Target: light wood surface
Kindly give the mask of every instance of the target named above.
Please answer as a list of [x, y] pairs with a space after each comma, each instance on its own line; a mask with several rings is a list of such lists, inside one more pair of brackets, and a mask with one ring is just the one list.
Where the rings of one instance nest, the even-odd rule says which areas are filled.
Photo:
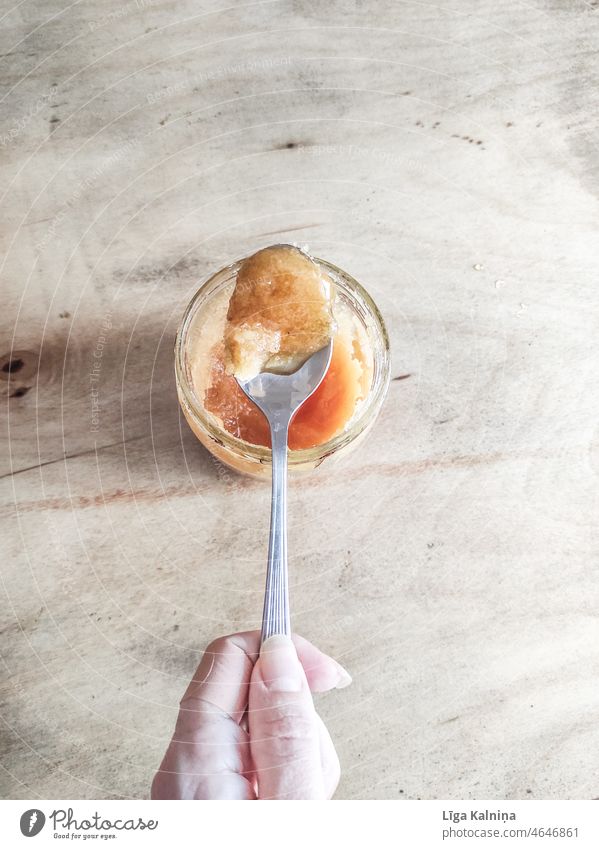
[[393, 380], [382, 414], [368, 442], [344, 464], [293, 484], [290, 495], [291, 593], [295, 629], [347, 665], [355, 680], [349, 689], [317, 698], [343, 763], [339, 798], [585, 798], [599, 796], [598, 354], [599, 162], [597, 143], [599, 8], [595, 2], [331, 2], [60, 2], [3, 6], [0, 127], [2, 214], [3, 563], [0, 794], [8, 798], [145, 797], [175, 720], [179, 698], [210, 638], [260, 624], [270, 488], [220, 469], [197, 443], [177, 410], [171, 349], [179, 317], [202, 278], [224, 264], [270, 242], [295, 241], [347, 269], [370, 290], [385, 315], [393, 349]]

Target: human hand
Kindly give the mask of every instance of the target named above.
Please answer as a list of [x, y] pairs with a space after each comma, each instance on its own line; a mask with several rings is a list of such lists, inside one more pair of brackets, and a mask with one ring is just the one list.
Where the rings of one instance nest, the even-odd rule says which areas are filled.
[[152, 799], [326, 799], [333, 795], [339, 779], [339, 762], [330, 735], [315, 709], [311, 693], [347, 686], [352, 680], [342, 666], [301, 637], [273, 636], [260, 647], [260, 633], [254, 630], [219, 638], [209, 645], [182, 700], [174, 734], [152, 785]]

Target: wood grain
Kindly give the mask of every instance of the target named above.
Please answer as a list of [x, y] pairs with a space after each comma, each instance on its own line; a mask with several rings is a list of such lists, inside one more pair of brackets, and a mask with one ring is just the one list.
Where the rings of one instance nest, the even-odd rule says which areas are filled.
[[599, 663], [597, 493], [599, 446], [597, 269], [599, 204], [597, 8], [585, 2], [523, 4], [458, 1], [449, 4], [276, 1], [222, 8], [211, 2], [127, 4], [117, 0], [70, 5], [54, 1], [6, 8], [1, 39], [2, 292], [0, 370], [2, 417], [3, 569], [0, 795], [21, 798], [145, 797], [201, 649], [217, 634], [258, 626], [264, 570], [269, 488], [219, 468], [197, 443], [177, 410], [171, 346], [183, 308], [205, 275], [272, 241], [293, 241], [347, 269], [371, 291], [389, 325], [395, 379], [372, 436], [349, 461], [292, 484], [290, 511], [291, 591], [295, 629], [344, 662], [355, 678], [351, 688], [317, 699], [342, 759], [340, 798], [597, 798]]

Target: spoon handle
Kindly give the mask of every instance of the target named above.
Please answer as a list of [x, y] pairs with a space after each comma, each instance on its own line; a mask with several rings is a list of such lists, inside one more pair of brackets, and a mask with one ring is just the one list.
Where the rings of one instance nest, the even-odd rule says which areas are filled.
[[291, 635], [289, 607], [287, 547], [287, 447], [289, 421], [277, 417], [271, 424], [272, 460], [272, 487], [271, 514], [267, 572], [261, 636], [262, 642], [274, 634]]

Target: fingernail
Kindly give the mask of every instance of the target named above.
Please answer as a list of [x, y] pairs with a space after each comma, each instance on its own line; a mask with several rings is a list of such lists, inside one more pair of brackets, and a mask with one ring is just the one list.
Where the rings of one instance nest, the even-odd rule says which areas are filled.
[[302, 688], [305, 679], [305, 675], [298, 658], [295, 647], [290, 638], [282, 635], [275, 635], [268, 638], [262, 645], [260, 655], [260, 666], [262, 678], [268, 690], [275, 692], [299, 692]]
[[339, 677], [336, 685], [336, 689], [340, 689], [344, 688], [348, 686], [352, 683], [352, 677], [342, 665], [335, 661]]

